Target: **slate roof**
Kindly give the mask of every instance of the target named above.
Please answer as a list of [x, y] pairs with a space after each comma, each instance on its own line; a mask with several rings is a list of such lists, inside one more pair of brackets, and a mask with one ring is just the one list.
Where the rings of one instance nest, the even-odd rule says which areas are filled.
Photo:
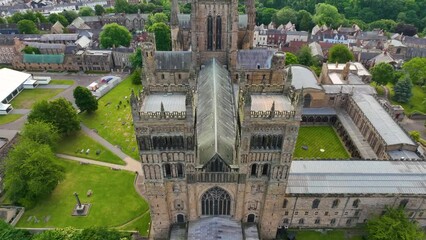
[[426, 46], [426, 38], [419, 38], [407, 36], [405, 36], [404, 39], [404, 43], [407, 44], [414, 45], [412, 44], [417, 45], [421, 45]]
[[26, 63], [39, 63], [43, 64], [47, 63], [54, 64], [62, 64], [64, 60], [64, 55], [62, 54], [23, 54], [23, 62]]
[[237, 69], [258, 69], [258, 65], [262, 69], [269, 69], [271, 66], [271, 62], [273, 55], [276, 51], [277, 50], [263, 49], [255, 49], [251, 50], [239, 50], [237, 54], [238, 54], [237, 59]]
[[155, 58], [157, 65], [157, 69], [160, 70], [180, 70], [189, 71], [191, 67], [192, 59], [192, 53], [189, 51], [157, 51], [155, 54]]
[[45, 34], [41, 36], [40, 40], [43, 41], [76, 41], [78, 38], [78, 34]]
[[65, 45], [63, 44], [46, 43], [34, 42], [24, 42], [25, 45], [41, 49], [65, 49]]
[[307, 88], [320, 90], [322, 89], [320, 85], [318, 83], [316, 75], [308, 68], [303, 66], [292, 66], [287, 68], [287, 72], [291, 67], [292, 75], [292, 85], [297, 89]]
[[236, 116], [234, 100], [233, 89], [230, 78], [229, 73], [216, 59], [211, 59], [199, 73], [197, 84], [197, 94], [198, 98], [197, 105], [197, 145], [198, 155], [201, 163], [205, 164], [217, 155], [229, 165], [233, 165], [233, 160], [236, 135]]

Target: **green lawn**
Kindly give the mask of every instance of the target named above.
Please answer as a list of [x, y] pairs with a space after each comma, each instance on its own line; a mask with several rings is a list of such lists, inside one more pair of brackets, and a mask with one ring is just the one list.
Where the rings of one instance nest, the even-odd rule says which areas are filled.
[[[106, 162], [123, 165], [126, 163], [109, 150], [88, 136], [82, 131], [79, 132], [71, 136], [65, 138], [58, 144], [57, 151], [59, 153], [85, 158]], [[87, 155], [86, 153], [87, 149], [91, 149]], [[97, 151], [101, 151], [99, 155], [96, 154]], [[82, 149], [84, 149], [84, 153], [80, 153]]]
[[[96, 129], [98, 134], [114, 145], [118, 145], [125, 153], [135, 159], [139, 159], [138, 151], [134, 133], [134, 129], [132, 123], [131, 108], [128, 102], [132, 88], [136, 92], [140, 90], [143, 86], [139, 85], [133, 85], [130, 78], [127, 78], [103, 97], [99, 99], [99, 107], [97, 111], [91, 114], [85, 113], [86, 112], [80, 114], [82, 120], [85, 125], [92, 129]], [[121, 107], [117, 108], [120, 101], [122, 102]]]
[[58, 85], [73, 85], [74, 83], [74, 81], [72, 80], [51, 80], [49, 84]]
[[[414, 85], [412, 89], [412, 91], [413, 95], [408, 103], [399, 103], [395, 101], [391, 100], [392, 104], [400, 105], [403, 107], [406, 114], [409, 114], [415, 111], [420, 111], [418, 112], [426, 113], [426, 106], [423, 102], [426, 98], [426, 91], [423, 90], [420, 86], [416, 85]], [[392, 90], [391, 92], [391, 96], [393, 96], [394, 95], [393, 86], [394, 85], [388, 84], [388, 88]]]
[[149, 224], [151, 220], [149, 212], [147, 212], [147, 213], [140, 216], [133, 221], [129, 222], [130, 223], [126, 225], [117, 229], [121, 230], [135, 230], [142, 234], [143, 235], [148, 235], [149, 231]]
[[20, 114], [8, 114], [6, 115], [0, 115], [0, 125], [6, 124], [11, 122], [15, 121], [21, 117], [23, 116]]
[[296, 232], [296, 239], [299, 240], [361, 240], [362, 238], [361, 236], [357, 236], [349, 237], [349, 238], [345, 236], [345, 232], [342, 230], [338, 230], [328, 231], [324, 233], [316, 231], [310, 230], [302, 230]]
[[[295, 158], [309, 158], [332, 159], [348, 159], [350, 156], [341, 141], [339, 137], [335, 131], [331, 126], [301, 126], [299, 130], [299, 134], [297, 140], [294, 155]], [[302, 146], [307, 146], [309, 150], [304, 150]], [[320, 149], [324, 149], [324, 152], [321, 152]]]
[[12, 100], [11, 105], [16, 109], [31, 109], [34, 103], [41, 100], [48, 100], [63, 91], [65, 89], [45, 89], [37, 88], [35, 89], [24, 89], [16, 98]]
[[[133, 185], [135, 174], [125, 171], [115, 171], [105, 167], [90, 165], [81, 165], [76, 162], [58, 159], [57, 162], [65, 168], [66, 172], [65, 180], [60, 183], [49, 197], [37, 204], [34, 208], [26, 210], [20, 221], [18, 222], [17, 227], [65, 227], [69, 226], [77, 228], [84, 228], [95, 226], [118, 227], [150, 210], [147, 202], [138, 195]], [[70, 216], [77, 201], [73, 195], [74, 192], [78, 192], [82, 203], [88, 203], [92, 204], [88, 215], [84, 217], [80, 217]], [[149, 217], [145, 217], [143, 222], [139, 222], [139, 226], [134, 226], [132, 230], [143, 229], [148, 227], [149, 221]], [[35, 216], [40, 220], [37, 224], [27, 219], [31, 216]], [[89, 189], [94, 193], [91, 197], [87, 197], [86, 194]], [[45, 222], [46, 217], [50, 217], [49, 221]], [[146, 231], [142, 233], [146, 235]]]

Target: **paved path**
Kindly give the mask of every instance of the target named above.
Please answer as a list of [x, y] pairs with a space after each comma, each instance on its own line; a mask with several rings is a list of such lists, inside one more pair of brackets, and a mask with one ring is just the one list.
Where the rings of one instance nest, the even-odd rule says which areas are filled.
[[36, 88], [49, 89], [66, 89], [72, 86], [73, 85], [60, 85], [51, 84], [47, 85], [40, 85]]
[[28, 109], [13, 109], [11, 113], [12, 114], [27, 114], [32, 110]]
[[108, 167], [112, 169], [127, 170], [125, 171], [135, 172], [135, 171], [131, 165], [121, 165], [104, 162], [100, 161], [92, 160], [84, 158], [72, 156], [64, 154], [56, 154], [58, 157], [70, 160], [77, 161], [83, 163], [96, 165]]

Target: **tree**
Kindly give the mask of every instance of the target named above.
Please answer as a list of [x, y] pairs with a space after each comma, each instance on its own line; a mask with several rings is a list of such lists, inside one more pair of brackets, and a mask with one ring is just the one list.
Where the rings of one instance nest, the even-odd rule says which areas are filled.
[[409, 61], [403, 64], [402, 68], [409, 76], [413, 84], [420, 85], [425, 85], [426, 83], [426, 58], [425, 58], [415, 57], [417, 58], [413, 58]]
[[301, 30], [302, 31], [311, 31], [311, 30], [313, 27], [312, 15], [308, 12], [305, 10], [301, 10], [297, 12], [297, 29]]
[[394, 77], [394, 69], [390, 64], [382, 62], [376, 65], [371, 69], [372, 79], [376, 84], [377, 85], [385, 85], [389, 82], [393, 81]]
[[375, 217], [367, 222], [366, 230], [367, 228], [368, 239], [375, 240], [393, 240], [397, 239], [406, 240], [420, 240], [424, 239], [425, 235], [421, 228], [415, 223], [410, 221], [407, 217], [402, 208], [396, 209], [391, 208], [387, 208], [384, 215]]
[[141, 68], [138, 68], [134, 70], [130, 77], [131, 77], [132, 84], [137, 85], [141, 85], [142, 81], [141, 83]]
[[171, 49], [171, 38], [170, 27], [164, 23], [155, 23], [147, 29], [149, 32], [153, 32], [155, 33], [156, 47], [158, 51], [170, 51]]
[[286, 52], [286, 54], [285, 65], [296, 64], [300, 63], [299, 62], [297, 56], [289, 52]]
[[369, 26], [370, 30], [377, 29], [381, 29], [388, 32], [392, 32], [394, 31], [397, 24], [394, 20], [386, 19], [381, 19], [370, 23]]
[[86, 111], [89, 113], [96, 111], [98, 108], [98, 103], [97, 99], [93, 95], [90, 90], [86, 88], [81, 86], [77, 86], [74, 90], [73, 95], [75, 99], [75, 102], [81, 112]]
[[320, 3], [315, 6], [315, 13], [313, 17], [313, 22], [318, 25], [322, 25], [324, 24], [328, 26], [337, 27], [341, 24], [344, 18], [340, 13], [339, 15], [338, 9], [332, 5], [324, 3]]
[[410, 24], [409, 24], [400, 23], [395, 26], [395, 32], [398, 33], [402, 33], [404, 35], [409, 36], [413, 36], [417, 34], [417, 29], [414, 25]]
[[156, 13], [152, 15], [149, 15], [148, 19], [149, 25], [150, 26], [156, 23], [166, 23], [167, 25], [168, 21], [168, 16], [165, 14], [161, 12], [162, 13]]
[[103, 48], [107, 48], [123, 46], [128, 47], [132, 38], [132, 37], [129, 31], [126, 27], [118, 25], [117, 23], [112, 23], [104, 26], [104, 30], [100, 33], [100, 41], [101, 45]]
[[95, 14], [98, 16], [102, 16], [106, 11], [102, 5], [95, 5]]
[[274, 22], [277, 26], [281, 24], [285, 24], [289, 22], [296, 23], [297, 21], [297, 12], [293, 9], [289, 7], [285, 7], [276, 12], [276, 13], [272, 18], [272, 22]]
[[67, 19], [68, 23], [71, 23], [78, 17], [78, 13], [77, 12], [72, 10], [70, 11], [68, 11], [64, 10], [61, 14]]
[[118, 231], [113, 229], [109, 230], [103, 227], [93, 227], [91, 228], [83, 229], [80, 236], [80, 240], [115, 240], [120, 239], [121, 235]]
[[80, 7], [79, 11], [79, 15], [82, 16], [93, 16], [95, 15], [95, 11], [92, 8], [88, 7]]
[[126, 11], [129, 7], [129, 2], [128, 4], [127, 0], [116, 0], [115, 3], [114, 8], [117, 14], [118, 13], [126, 13]]
[[48, 103], [46, 100], [40, 101], [36, 103], [31, 111], [28, 116], [28, 122], [32, 123], [37, 121], [41, 121], [49, 123], [56, 127], [61, 135], [68, 135], [76, 131], [80, 130], [80, 122], [76, 111], [70, 102], [64, 98], [59, 98]]
[[54, 24], [58, 21], [65, 27], [69, 25], [69, 23], [67, 19], [63, 15], [54, 13], [49, 15], [48, 20], [50, 23]]
[[341, 44], [337, 44], [333, 46], [329, 49], [329, 51], [328, 58], [329, 62], [334, 63], [338, 62], [339, 63], [344, 63], [355, 60], [353, 55], [347, 47], [346, 45]]
[[259, 10], [259, 11], [256, 15], [256, 22], [259, 24], [268, 24], [272, 21], [272, 17], [276, 14], [278, 10], [277, 10], [273, 8], [263, 8]]
[[394, 100], [397, 102], [401, 103], [405, 103], [409, 101], [412, 96], [412, 84], [409, 78], [406, 75], [406, 77], [401, 79], [395, 84], [394, 89], [395, 94], [394, 96]]
[[43, 122], [39, 121], [33, 121], [35, 122], [25, 124], [23, 129], [21, 132], [21, 134], [24, 139], [28, 139], [32, 141], [36, 142], [40, 144], [45, 144], [49, 146], [53, 149], [57, 146], [58, 141], [60, 140], [60, 136], [55, 126], [54, 126], [50, 123]]
[[30, 46], [26, 46], [22, 49], [22, 53], [23, 52], [26, 54], [41, 54], [40, 50], [38, 48]]
[[44, 231], [40, 233], [35, 235], [32, 239], [33, 240], [78, 240], [80, 239], [81, 231], [71, 227], [68, 227], [64, 228], [59, 228], [51, 230]]
[[19, 30], [21, 34], [35, 34], [39, 32], [36, 25], [33, 21], [29, 20], [22, 20], [17, 23], [18, 30]]
[[52, 192], [59, 182], [64, 176], [62, 168], [54, 163], [55, 156], [49, 146], [25, 139], [18, 143], [9, 153], [8, 158], [6, 159], [4, 184], [7, 195], [12, 202], [17, 203], [29, 208], [33, 206], [40, 198], [45, 197]]
[[299, 63], [306, 66], [310, 66], [314, 63], [314, 59], [312, 55], [311, 50], [308, 46], [304, 46], [298, 51], [297, 55]]
[[4, 221], [2, 220], [0, 220], [0, 236], [2, 240], [28, 240], [32, 239], [32, 235], [28, 231], [19, 229], [16, 229]]
[[135, 52], [130, 56], [131, 68], [134, 70], [142, 67], [142, 52], [140, 48], [137, 48]]

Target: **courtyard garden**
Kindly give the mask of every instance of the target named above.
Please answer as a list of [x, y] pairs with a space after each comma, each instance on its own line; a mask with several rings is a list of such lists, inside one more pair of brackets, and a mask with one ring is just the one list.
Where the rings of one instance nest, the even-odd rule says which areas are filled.
[[346, 159], [351, 158], [333, 127], [329, 126], [300, 126], [299, 132], [294, 153], [294, 158], [311, 159]]
[[6, 124], [12, 122], [13, 122], [17, 120], [21, 117], [23, 116], [20, 114], [8, 114], [6, 115], [0, 115], [0, 125]]
[[[61, 159], [57, 159], [56, 163], [64, 167], [65, 171], [65, 179], [60, 182], [51, 195], [42, 200], [32, 209], [27, 209], [16, 227], [32, 228], [49, 227], [64, 227], [85, 228], [93, 226], [99, 226], [112, 227], [125, 230], [139, 230], [141, 234], [146, 236], [150, 220], [149, 209], [148, 203], [136, 192], [133, 184], [135, 176], [134, 173], [123, 171], [115, 171], [105, 167], [90, 165], [82, 165], [76, 162]], [[74, 192], [78, 193], [82, 203], [90, 203], [91, 205], [88, 215], [83, 217], [71, 216], [73, 209], [76, 204], [76, 200], [73, 194]], [[90, 189], [93, 195], [89, 196], [87, 194]]]
[[123, 152], [135, 159], [139, 159], [138, 150], [136, 142], [131, 111], [131, 107], [129, 103], [132, 88], [136, 93], [142, 89], [142, 85], [136, 85], [132, 84], [131, 78], [129, 77], [109, 92], [98, 101], [99, 105], [98, 110], [95, 112], [90, 114], [85, 112], [80, 114], [82, 122], [88, 127], [95, 130], [100, 135], [112, 144], [117, 146], [122, 149]]
[[91, 138], [82, 131], [80, 131], [63, 139], [58, 145], [57, 149], [57, 153], [60, 153], [78, 157], [116, 164], [125, 165], [125, 162], [109, 150], [102, 145]]
[[56, 80], [51, 80], [49, 84], [54, 85], [72, 85], [74, 84], [74, 80], [62, 80], [54, 79]]
[[16, 98], [12, 100], [11, 104], [12, 104], [13, 108], [18, 109], [31, 109], [34, 103], [43, 100], [48, 100], [63, 91], [65, 89], [47, 89], [37, 88], [35, 89], [24, 89]]

